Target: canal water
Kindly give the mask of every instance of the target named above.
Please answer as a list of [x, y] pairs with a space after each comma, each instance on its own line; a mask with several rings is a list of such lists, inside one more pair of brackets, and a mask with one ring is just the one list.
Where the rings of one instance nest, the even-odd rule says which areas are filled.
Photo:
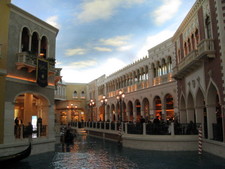
[[203, 152], [203, 156], [199, 156], [197, 152], [166, 152], [152, 151], [138, 150], [125, 148], [117, 144], [119, 143], [83, 136], [81, 136], [76, 138], [74, 145], [68, 146], [56, 145], [56, 152], [45, 153], [38, 155], [34, 155], [27, 158], [15, 164], [12, 164], [8, 166], [0, 166], [1, 169], [7, 168], [8, 169], [225, 169], [225, 159], [220, 158], [216, 156]]

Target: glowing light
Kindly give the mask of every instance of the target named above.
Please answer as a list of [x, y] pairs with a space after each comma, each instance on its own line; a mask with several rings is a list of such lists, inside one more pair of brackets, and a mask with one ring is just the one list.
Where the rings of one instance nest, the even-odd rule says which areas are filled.
[[[27, 81], [36, 83], [36, 79], [34, 80], [35, 79], [31, 79], [23, 77], [22, 77], [11, 75], [7, 74], [9, 75], [6, 75], [6, 77], [13, 78], [13, 79], [17, 79]], [[49, 86], [55, 86], [54, 83], [48, 83]]]

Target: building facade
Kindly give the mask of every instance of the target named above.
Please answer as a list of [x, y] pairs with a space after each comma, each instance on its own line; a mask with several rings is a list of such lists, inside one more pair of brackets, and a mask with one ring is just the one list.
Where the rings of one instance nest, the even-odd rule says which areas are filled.
[[153, 48], [148, 51], [149, 56], [139, 60], [112, 74], [107, 77], [104, 75], [88, 84], [87, 94], [87, 100], [94, 100], [95, 104], [89, 114], [94, 121], [119, 121], [117, 120], [138, 122], [141, 118], [145, 118], [146, 121], [152, 121], [157, 115], [160, 119], [165, 120], [179, 118], [177, 100], [177, 87], [176, 82], [172, 77], [172, 67], [175, 66], [175, 48], [171, 38], [168, 40]]
[[[55, 69], [55, 46], [58, 30], [52, 26], [21, 9], [12, 4], [10, 0], [1, 0], [0, 10], [1, 24], [4, 20], [3, 28], [1, 25], [1, 34], [0, 38], [1, 54], [0, 62], [1, 68], [1, 90], [4, 90], [1, 93], [1, 124], [0, 131], [1, 139], [0, 150], [4, 152], [5, 148], [12, 149], [21, 145], [27, 145], [26, 127], [30, 122], [33, 126], [33, 138], [36, 137], [33, 141], [33, 149], [32, 154], [49, 151], [53, 151], [55, 142], [54, 121], [55, 123], [54, 108], [54, 95], [55, 85], [60, 77], [57, 73], [59, 73], [61, 69]], [[41, 118], [41, 126], [37, 125], [37, 120]]]
[[56, 92], [58, 92], [57, 94], [56, 96], [60, 96], [59, 95], [58, 93], [61, 93], [61, 98], [64, 97], [64, 99], [59, 99], [59, 97], [55, 98], [55, 103], [56, 121], [61, 125], [65, 125], [71, 122], [83, 121], [87, 121], [86, 116], [86, 90], [86, 84], [78, 83], [66, 83], [64, 84], [58, 84]]
[[224, 108], [224, 52], [224, 16], [225, 1], [221, 0], [220, 1], [208, 0], [197, 0], [190, 11], [178, 29], [173, 37], [173, 41], [175, 44], [176, 52], [176, 65], [174, 68], [173, 77], [178, 81], [178, 95], [180, 115], [180, 122], [187, 122], [192, 121], [202, 124], [206, 147], [209, 149], [220, 151], [221, 147], [217, 144], [212, 143], [211, 140], [222, 142], [224, 142], [225, 131]]
[[[88, 100], [94, 100], [94, 104], [91, 108], [89, 115], [95, 121], [131, 121], [138, 122], [143, 117], [147, 121], [151, 121], [157, 116], [163, 120], [173, 119], [185, 124], [192, 122], [201, 124], [203, 132], [203, 146], [205, 151], [224, 157], [225, 157], [225, 146], [224, 142], [225, 134], [225, 82], [225, 58], [225, 44], [225, 0], [197, 0], [171, 39], [169, 39], [153, 48], [148, 51], [148, 56], [131, 64], [107, 77], [103, 76], [95, 80], [88, 84], [87, 97]], [[107, 102], [102, 102], [106, 95]]]

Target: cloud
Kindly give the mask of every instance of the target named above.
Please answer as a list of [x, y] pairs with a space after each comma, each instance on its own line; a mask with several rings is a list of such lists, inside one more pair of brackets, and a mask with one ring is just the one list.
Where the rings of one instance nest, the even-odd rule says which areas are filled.
[[67, 64], [69, 65], [64, 67], [69, 67], [74, 69], [87, 68], [91, 66], [94, 66], [98, 63], [94, 60], [87, 60], [89, 61], [85, 61], [73, 62], [69, 64]]
[[142, 58], [148, 55], [148, 50], [152, 48], [166, 40], [172, 37], [175, 31], [176, 30], [171, 30], [167, 29], [169, 30], [164, 30], [154, 35], [150, 36], [147, 37], [145, 43], [142, 48], [138, 51], [137, 56], [135, 59], [135, 60], [141, 58]]
[[120, 51], [127, 51], [133, 48], [133, 45], [125, 45], [127, 46], [122, 46], [117, 49]]
[[113, 46], [122, 46], [127, 44], [129, 42], [127, 42], [130, 38], [130, 36], [128, 35], [126, 36], [117, 36], [112, 38], [106, 39], [102, 39], [98, 40], [104, 45]]
[[111, 52], [113, 50], [109, 48], [99, 47], [95, 47], [94, 49], [98, 51], [105, 52]]
[[[99, 66], [88, 68], [90, 69], [85, 69], [84, 71], [80, 71], [75, 69], [71, 69], [71, 68], [67, 66], [62, 69], [61, 74], [63, 76], [63, 80], [66, 82], [70, 82], [77, 83], [75, 82], [84, 83], [88, 83], [98, 78], [104, 74], [107, 75], [109, 75], [122, 68], [126, 66], [127, 64], [123, 62], [123, 61], [116, 58], [110, 58], [105, 61], [105, 62], [98, 65]], [[74, 64], [74, 63], [70, 65], [70, 66], [74, 66]], [[76, 65], [79, 63], [78, 61], [75, 65]], [[72, 75], [74, 76], [71, 76]]]
[[126, 7], [126, 8], [131, 6], [134, 4], [141, 3], [145, 1], [143, 0], [88, 0], [90, 1], [86, 1], [81, 5], [82, 11], [81, 13], [77, 15], [78, 19], [85, 22], [88, 22], [96, 20], [105, 20], [112, 17], [117, 12], [117, 8], [120, 7]]
[[47, 17], [46, 22], [55, 27], [59, 29], [61, 27], [59, 23], [58, 22], [58, 16], [52, 16], [48, 18]]
[[163, 24], [164, 23], [168, 20], [171, 19], [178, 10], [180, 5], [181, 5], [181, 0], [163, 0], [163, 5], [158, 8], [153, 12], [153, 16], [155, 19], [156, 24], [159, 25]]
[[76, 49], [67, 49], [65, 53], [66, 56], [80, 55], [84, 55], [86, 53], [86, 49], [78, 48], [74, 48]]

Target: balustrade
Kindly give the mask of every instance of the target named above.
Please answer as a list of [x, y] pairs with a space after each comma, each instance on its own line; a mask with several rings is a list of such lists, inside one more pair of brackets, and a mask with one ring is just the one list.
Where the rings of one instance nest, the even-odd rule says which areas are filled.
[[40, 137], [44, 136], [47, 136], [47, 125], [37, 126], [37, 130], [33, 130], [32, 133], [29, 133], [28, 128], [28, 126], [20, 125], [19, 126], [15, 126], [14, 131], [15, 138], [19, 138], [21, 139], [30, 137], [28, 136], [31, 135], [33, 139], [34, 138]]
[[[147, 135], [197, 135], [198, 133], [198, 129], [200, 125], [199, 123], [188, 124], [184, 123], [161, 123], [157, 124], [149, 122], [150, 123], [136, 123], [130, 122], [126, 123], [108, 122], [74, 122], [76, 123], [71, 123], [71, 126], [80, 128], [80, 126], [83, 126], [83, 128], [90, 128], [100, 130], [108, 130], [119, 131], [121, 125], [122, 132], [126, 134], [130, 134]], [[84, 125], [79, 125], [81, 123]]]

